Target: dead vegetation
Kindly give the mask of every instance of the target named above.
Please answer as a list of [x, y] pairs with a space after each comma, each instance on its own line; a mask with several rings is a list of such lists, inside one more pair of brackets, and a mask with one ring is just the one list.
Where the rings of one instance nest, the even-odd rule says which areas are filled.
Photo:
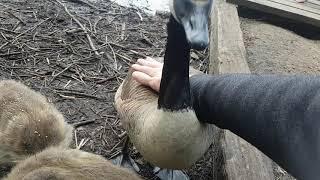
[[[23, 82], [49, 98], [65, 116], [68, 123], [73, 124], [77, 127], [74, 138], [74, 146], [103, 156], [109, 159], [121, 154], [124, 148], [127, 137], [116, 114], [113, 104], [114, 93], [124, 78], [129, 67], [137, 58], [142, 58], [146, 56], [163, 56], [166, 39], [166, 22], [169, 14], [162, 13], [155, 16], [149, 16], [137, 8], [125, 8], [107, 0], [90, 3], [80, 0], [70, 0], [66, 1], [58, 0], [0, 0], [0, 79], [15, 79]], [[212, 160], [210, 154], [214, 153], [209, 150], [208, 155], [191, 169], [188, 173], [192, 179], [209, 179], [212, 175]], [[140, 174], [150, 179], [155, 179], [150, 165], [143, 161], [138, 152], [130, 146], [130, 154], [136, 161], [140, 167]], [[199, 69], [206, 71], [207, 67], [207, 52], [192, 52], [192, 63]]]

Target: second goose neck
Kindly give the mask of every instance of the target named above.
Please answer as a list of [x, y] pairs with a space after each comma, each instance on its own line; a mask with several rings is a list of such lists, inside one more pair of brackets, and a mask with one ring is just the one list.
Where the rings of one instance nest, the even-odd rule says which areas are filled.
[[189, 44], [187, 41], [186, 35], [183, 26], [175, 20], [175, 18], [171, 15], [169, 21], [167, 25], [167, 30], [168, 34], [163, 68], [161, 82], [160, 87], [160, 91], [158, 103], [158, 107], [165, 110], [176, 111], [185, 109], [190, 108], [192, 104], [191, 101], [190, 89], [189, 76], [190, 48]]

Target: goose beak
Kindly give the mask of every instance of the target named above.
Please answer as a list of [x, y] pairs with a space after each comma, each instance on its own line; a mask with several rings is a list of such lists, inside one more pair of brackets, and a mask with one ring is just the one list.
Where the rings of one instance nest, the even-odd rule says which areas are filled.
[[192, 49], [201, 50], [203, 50], [208, 46], [209, 42], [208, 21], [208, 16], [206, 12], [201, 8], [197, 9], [193, 9], [195, 10], [192, 12], [188, 18], [183, 18], [181, 21], [183, 26], [186, 33], [187, 39]]

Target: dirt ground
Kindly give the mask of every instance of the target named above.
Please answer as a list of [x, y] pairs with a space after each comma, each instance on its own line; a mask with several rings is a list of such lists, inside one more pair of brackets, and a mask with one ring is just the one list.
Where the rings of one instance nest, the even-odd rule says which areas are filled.
[[[243, 17], [241, 20], [241, 27], [243, 31], [248, 58], [248, 62], [250, 69], [253, 73], [270, 73], [293, 74], [320, 74], [320, 30], [303, 24], [292, 23], [287, 19], [285, 19], [260, 13], [246, 9], [242, 9], [240, 13]], [[282, 27], [276, 26], [281, 23]]]
[[[261, 74], [265, 73], [282, 74], [320, 74], [320, 29], [305, 24], [301, 24], [282, 18], [262, 13], [244, 8], [239, 8], [240, 20], [247, 52], [248, 64], [251, 72]], [[277, 179], [286, 180], [294, 179], [278, 166], [274, 163], [274, 172]]]
[[[125, 76], [129, 66], [137, 59], [145, 56], [160, 57], [164, 55], [164, 48], [166, 40], [166, 22], [169, 14], [159, 14], [153, 17], [145, 15], [140, 9], [122, 7], [108, 0], [98, 1], [92, 4], [82, 3], [78, 0], [61, 1], [57, 0], [0, 0], [0, 79], [15, 79], [26, 84], [35, 90], [40, 92], [53, 102], [64, 115], [67, 122], [77, 126], [74, 137], [74, 146], [81, 146], [82, 150], [95, 153], [110, 159], [122, 153], [124, 148], [127, 137], [115, 110], [113, 104], [114, 94]], [[186, 172], [193, 179], [210, 179], [212, 175], [212, 162], [211, 155], [214, 150], [210, 149], [205, 157]], [[137, 151], [130, 144], [129, 153], [138, 164], [140, 169], [140, 174], [148, 179], [157, 179], [152, 172], [152, 166], [144, 161]], [[208, 57], [206, 52], [192, 52], [192, 64], [201, 71], [206, 71]], [[7, 171], [6, 167], [0, 167], [1, 172]]]

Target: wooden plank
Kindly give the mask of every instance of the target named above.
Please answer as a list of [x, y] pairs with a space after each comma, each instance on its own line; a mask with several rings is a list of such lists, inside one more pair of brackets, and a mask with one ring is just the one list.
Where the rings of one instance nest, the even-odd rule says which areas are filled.
[[308, 0], [308, 1], [303, 4], [305, 5], [311, 7], [320, 11], [320, 0]]
[[306, 2], [310, 3], [320, 6], [320, 0], [309, 0]]
[[[311, 10], [317, 13], [320, 12], [319, 10], [320, 8], [320, 1], [316, 0], [309, 0], [305, 2], [300, 4], [299, 2], [299, 6], [303, 6], [309, 8], [313, 9]], [[290, 1], [292, 3], [297, 4], [296, 0], [283, 0], [286, 1]]]
[[240, 24], [238, 14], [235, 6], [224, 2], [220, 0], [215, 2], [211, 20], [213, 25], [211, 33], [211, 46], [210, 59], [211, 57], [209, 68], [210, 72], [217, 74], [224, 73], [250, 73], [250, 71], [246, 59], [246, 52], [245, 47], [243, 41], [242, 32], [240, 28]]
[[[262, 1], [267, 1], [267, 2], [269, 1], [273, 3], [275, 3], [281, 5], [282, 5], [293, 8], [307, 12], [317, 14], [315, 15], [320, 15], [320, 11], [319, 11], [316, 9], [306, 6], [307, 2], [303, 3], [298, 3], [294, 0], [264, 0]], [[251, 0], [254, 2], [256, 2], [256, 0]]]
[[[239, 19], [236, 7], [234, 5], [227, 3], [223, 0], [216, 0], [213, 8], [211, 22], [212, 27], [211, 28], [210, 67], [209, 68], [211, 73], [215, 74], [232, 73], [250, 73], [250, 71], [246, 59], [246, 52], [240, 27]], [[268, 158], [254, 147], [239, 137], [228, 131], [221, 131], [217, 138], [220, 140], [214, 142], [215, 154], [213, 175], [214, 173], [214, 179], [243, 180], [273, 180], [274, 177], [271, 160]]]
[[[239, 5], [248, 7], [254, 9], [284, 17], [291, 19], [296, 20], [316, 26], [320, 27], [320, 10], [317, 8], [312, 7], [304, 4], [305, 3], [299, 3], [293, 2], [289, 0], [225, 0], [228, 2]], [[313, 1], [312, 6], [316, 6], [315, 1]]]

